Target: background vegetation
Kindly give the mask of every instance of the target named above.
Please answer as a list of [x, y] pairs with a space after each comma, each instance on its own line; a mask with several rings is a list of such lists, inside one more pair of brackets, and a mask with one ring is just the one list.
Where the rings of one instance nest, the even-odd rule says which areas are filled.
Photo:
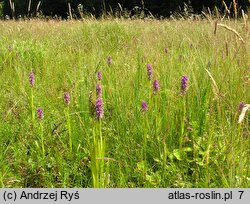
[[[56, 15], [65, 18], [69, 17], [69, 12], [68, 3], [70, 3], [72, 11], [76, 16], [80, 17], [79, 8], [79, 3], [81, 6], [81, 10], [86, 13], [90, 13], [95, 16], [98, 17], [103, 14], [111, 13], [113, 14], [121, 9], [129, 11], [131, 15], [135, 15], [138, 11], [145, 11], [146, 15], [150, 13], [156, 17], [161, 17], [159, 16], [168, 17], [174, 13], [183, 10], [185, 4], [187, 4], [193, 9], [193, 13], [200, 14], [202, 10], [207, 10], [205, 9], [209, 7], [212, 11], [216, 7], [219, 11], [223, 12], [228, 9], [232, 13], [229, 15], [233, 16], [233, 8], [234, 10], [233, 2], [237, 3], [237, 10], [241, 11], [242, 8], [245, 12], [250, 5], [249, 0], [164, 0], [166, 1], [158, 0], [129, 0], [131, 1], [123, 0], [56, 0], [0, 0], [0, 1], [3, 6], [3, 11], [4, 15], [14, 16], [17, 17], [20, 15], [23, 17], [32, 15], [35, 16], [38, 9], [44, 16], [54, 16]], [[14, 2], [15, 11], [14, 15], [11, 11], [10, 2]]]

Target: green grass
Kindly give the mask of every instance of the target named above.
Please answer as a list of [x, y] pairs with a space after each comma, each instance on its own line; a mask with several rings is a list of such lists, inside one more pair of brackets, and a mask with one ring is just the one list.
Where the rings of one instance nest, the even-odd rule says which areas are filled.
[[[238, 124], [238, 105], [240, 101], [250, 103], [249, 87], [250, 70], [249, 33], [240, 21], [222, 22], [237, 30], [244, 39], [245, 44], [238, 40], [233, 33], [219, 26], [214, 36], [214, 24], [207, 21], [203, 21], [111, 20], [87, 20], [82, 22], [72, 21], [43, 21], [33, 20], [16, 22], [0, 22], [0, 87], [0, 187], [217, 187], [250, 187], [250, 146], [249, 117], [245, 118], [242, 124]], [[103, 78], [101, 82], [103, 87], [104, 117], [100, 123], [95, 117], [94, 106], [96, 98], [95, 87], [98, 81], [96, 75], [98, 70], [102, 70]], [[152, 63], [154, 70], [154, 79], [158, 79], [160, 84], [160, 93], [153, 94], [152, 83], [147, 79], [147, 63]], [[36, 118], [32, 121], [30, 101], [31, 88], [33, 92], [35, 112], [39, 106], [44, 109], [44, 117], [42, 121]], [[180, 96], [180, 82], [183, 75], [189, 76], [189, 87], [185, 96]], [[35, 87], [30, 87], [28, 77], [31, 70], [35, 71]], [[71, 99], [68, 111], [63, 98], [64, 92], [70, 92]], [[141, 113], [141, 103], [143, 99], [149, 104], [147, 113]], [[215, 89], [206, 69], [210, 72], [218, 87], [219, 93]], [[113, 63], [108, 67], [107, 56], [112, 56]], [[43, 136], [44, 152], [43, 154], [41, 140]], [[166, 54], [164, 48], [170, 50]]]

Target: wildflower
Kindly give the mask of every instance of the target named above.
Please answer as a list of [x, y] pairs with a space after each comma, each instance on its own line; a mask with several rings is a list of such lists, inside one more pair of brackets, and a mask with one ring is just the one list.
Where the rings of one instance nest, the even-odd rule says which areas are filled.
[[102, 72], [99, 70], [97, 74], [97, 77], [100, 82], [102, 79]]
[[98, 119], [102, 119], [104, 115], [104, 111], [103, 102], [102, 98], [98, 98], [96, 101], [95, 112], [96, 110], [96, 118]]
[[240, 113], [245, 105], [245, 103], [244, 102], [240, 102], [238, 108], [238, 110]]
[[97, 97], [101, 97], [102, 95], [102, 88], [101, 84], [97, 84], [96, 87], [96, 91]]
[[64, 100], [66, 105], [69, 105], [70, 101], [70, 96], [68, 92], [65, 92], [64, 95]]
[[29, 82], [32, 88], [34, 86], [35, 82], [34, 72], [32, 70], [29, 74]]
[[155, 95], [159, 90], [160, 88], [159, 81], [158, 80], [154, 80], [153, 85], [153, 89]]
[[110, 66], [112, 64], [112, 60], [111, 56], [108, 56], [107, 60], [107, 64]]
[[151, 64], [147, 64], [147, 72], [149, 80], [151, 80], [153, 76], [153, 68]]
[[146, 102], [146, 101], [143, 100], [142, 102], [141, 109], [142, 112], [146, 112], [148, 110], [148, 106]]
[[43, 109], [39, 107], [37, 110], [38, 119], [42, 120], [44, 116], [44, 114]]
[[179, 94], [183, 95], [187, 90], [188, 88], [188, 80], [189, 80], [188, 76], [182, 76], [181, 83], [181, 93]]

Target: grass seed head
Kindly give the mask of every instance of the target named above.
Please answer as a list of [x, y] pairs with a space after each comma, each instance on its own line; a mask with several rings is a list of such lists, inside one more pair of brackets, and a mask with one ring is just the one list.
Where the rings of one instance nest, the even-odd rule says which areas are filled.
[[245, 104], [242, 109], [241, 113], [239, 117], [238, 123], [242, 123], [243, 119], [244, 120], [246, 113], [250, 108], [250, 104]]
[[112, 64], [112, 60], [111, 56], [108, 56], [107, 61], [108, 66], [110, 66]]

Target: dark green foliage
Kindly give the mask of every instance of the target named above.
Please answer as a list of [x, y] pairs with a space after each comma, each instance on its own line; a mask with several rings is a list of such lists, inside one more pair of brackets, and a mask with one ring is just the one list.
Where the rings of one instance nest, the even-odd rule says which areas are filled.
[[[167, 17], [171, 15], [171, 13], [178, 12], [183, 8], [184, 3], [191, 5], [195, 13], [200, 13], [203, 9], [208, 7], [212, 9], [216, 6], [219, 10], [223, 11], [225, 9], [222, 0], [161, 0], [132, 0], [130, 1], [122, 0], [63, 0], [41, 0], [41, 4], [39, 8], [43, 15], [48, 16], [60, 16], [63, 18], [67, 18], [68, 14], [68, 2], [70, 2], [73, 13], [79, 16], [77, 5], [82, 4], [84, 12], [90, 13], [98, 17], [104, 13], [116, 11], [119, 7], [118, 8], [118, 3], [125, 9], [132, 11], [133, 16], [133, 10], [135, 7], [142, 11], [147, 11], [147, 13], [151, 12], [154, 16], [158, 17], [162, 16]], [[15, 17], [20, 16], [28, 16], [28, 6], [29, 0], [12, 0], [15, 4]], [[0, 0], [0, 5], [2, 5], [3, 13], [6, 15], [12, 16], [12, 14], [9, 3], [9, 0]], [[242, 9], [246, 11], [250, 4], [249, 0], [238, 0], [238, 9]], [[34, 16], [36, 12], [36, 10], [39, 0], [31, 0], [31, 10], [30, 14]], [[233, 10], [232, 0], [225, 0], [225, 2], [230, 9]]]
[[4, 1], [0, 1], [0, 18], [3, 17], [4, 13], [3, 15], [3, 11]]

